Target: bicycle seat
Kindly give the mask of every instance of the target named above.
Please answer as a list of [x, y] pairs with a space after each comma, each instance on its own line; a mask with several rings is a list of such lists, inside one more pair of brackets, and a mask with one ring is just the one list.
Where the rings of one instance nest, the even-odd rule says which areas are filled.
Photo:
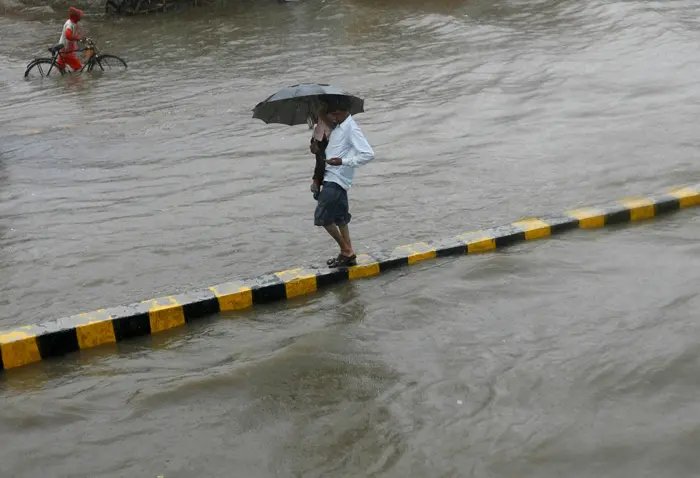
[[64, 45], [60, 43], [48, 48], [48, 51], [53, 54], [60, 50], [64, 47]]

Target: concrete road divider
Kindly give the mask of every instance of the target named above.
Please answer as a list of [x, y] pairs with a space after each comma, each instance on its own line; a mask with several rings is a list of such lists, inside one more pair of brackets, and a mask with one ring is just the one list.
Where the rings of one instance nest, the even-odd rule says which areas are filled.
[[312, 269], [296, 268], [237, 282], [226, 283], [190, 293], [149, 300], [125, 306], [99, 310], [43, 323], [0, 332], [0, 369], [9, 369], [26, 365], [45, 359], [182, 326], [199, 318], [220, 312], [240, 310], [260, 304], [302, 296], [343, 281], [372, 277], [396, 268], [443, 256], [489, 252], [522, 241], [538, 240], [573, 229], [601, 228], [607, 225], [648, 219], [666, 213], [700, 204], [700, 184], [674, 189], [661, 195], [626, 199], [603, 206], [570, 210], [563, 213], [523, 219], [513, 223], [474, 232], [470, 232], [428, 243], [422, 242], [402, 246], [370, 255], [358, 255], [358, 265], [347, 269]]

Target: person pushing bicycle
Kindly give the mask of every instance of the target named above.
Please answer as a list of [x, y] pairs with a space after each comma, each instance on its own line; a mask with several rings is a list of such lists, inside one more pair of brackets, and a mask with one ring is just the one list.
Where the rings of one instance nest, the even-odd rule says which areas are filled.
[[59, 42], [59, 43], [65, 45], [60, 54], [56, 65], [62, 73], [67, 63], [71, 67], [73, 71], [78, 71], [82, 68], [82, 64], [75, 53], [78, 49], [78, 41], [81, 41], [78, 27], [78, 23], [83, 15], [83, 11], [71, 6], [69, 9], [69, 19], [65, 22]]
[[[51, 53], [52, 57], [36, 57], [27, 65], [24, 75], [26, 79], [36, 76], [43, 78], [47, 77], [53, 72], [63, 75], [68, 70], [67, 65], [71, 67], [73, 73], [78, 73], [96, 71], [118, 70], [127, 69], [127, 63], [119, 56], [99, 51], [95, 43], [91, 38], [82, 36], [78, 28], [78, 23], [84, 15], [82, 11], [74, 7], [70, 7], [69, 14], [69, 20], [64, 24], [59, 43], [46, 49]], [[77, 52], [84, 52], [84, 66], [78, 58]], [[78, 42], [83, 44], [78, 50]]]

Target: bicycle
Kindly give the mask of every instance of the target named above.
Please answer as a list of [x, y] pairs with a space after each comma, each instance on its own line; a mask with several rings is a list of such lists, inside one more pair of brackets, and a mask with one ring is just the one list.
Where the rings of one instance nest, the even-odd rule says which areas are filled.
[[[82, 52], [86, 53], [87, 59], [79, 71], [81, 73], [85, 71], [92, 72], [97, 66], [102, 71], [116, 69], [120, 70], [127, 69], [127, 63], [121, 58], [115, 55], [100, 53], [94, 41], [90, 38], [86, 38], [83, 42], [86, 46], [82, 49], [76, 51], [75, 53]], [[26, 79], [37, 73], [42, 78], [48, 77], [54, 68], [62, 75], [66, 72], [58, 67], [58, 58], [64, 56], [60, 51], [64, 48], [64, 44], [57, 44], [47, 49], [52, 55], [52, 58], [36, 58], [27, 65], [24, 76]], [[44, 74], [44, 67], [48, 64], [48, 68]]]

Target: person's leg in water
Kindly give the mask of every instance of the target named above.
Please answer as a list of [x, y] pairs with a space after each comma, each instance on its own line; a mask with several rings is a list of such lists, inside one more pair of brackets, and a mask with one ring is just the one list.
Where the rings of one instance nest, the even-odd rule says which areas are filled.
[[65, 66], [66, 66], [62, 55], [59, 54], [56, 64], [56, 66], [62, 73], [65, 72]]
[[77, 72], [82, 68], [82, 64], [74, 53], [68, 53], [59, 55], [56, 65], [62, 73], [66, 73], [66, 64], [71, 67], [72, 70]]
[[82, 67], [82, 65], [80, 61], [74, 53], [72, 53], [64, 55], [65, 61], [71, 68], [74, 72], [79, 72]]

